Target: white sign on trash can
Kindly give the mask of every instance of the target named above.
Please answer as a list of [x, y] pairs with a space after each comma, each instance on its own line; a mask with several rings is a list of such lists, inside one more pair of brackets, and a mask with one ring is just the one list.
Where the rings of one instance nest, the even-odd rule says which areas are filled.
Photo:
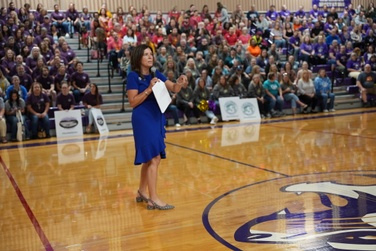
[[261, 119], [259, 110], [258, 103], [256, 98], [248, 98], [246, 99], [239, 99], [239, 107], [240, 121], [260, 121]]
[[91, 110], [95, 123], [96, 126], [98, 130], [101, 135], [103, 134], [107, 134], [109, 131], [105, 120], [101, 110], [96, 108], [91, 108]]
[[56, 111], [54, 112], [55, 122], [55, 126], [56, 134], [57, 138], [65, 137], [82, 136], [83, 134], [82, 122], [81, 115], [81, 111], [79, 110], [66, 110], [62, 111]]
[[240, 119], [239, 108], [239, 97], [226, 97], [224, 98], [219, 98], [219, 102], [221, 113], [221, 117], [223, 121], [234, 120], [238, 120]]

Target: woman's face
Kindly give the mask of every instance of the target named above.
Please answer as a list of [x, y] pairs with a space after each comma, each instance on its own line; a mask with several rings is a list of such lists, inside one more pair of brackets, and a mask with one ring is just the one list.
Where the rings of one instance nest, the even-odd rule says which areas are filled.
[[221, 76], [219, 81], [221, 85], [225, 86], [224, 85], [226, 84], [226, 80], [224, 76]]
[[205, 83], [203, 79], [200, 79], [198, 83], [201, 88], [204, 88]]
[[152, 51], [148, 48], [146, 50], [145, 48], [141, 61], [141, 66], [148, 68], [152, 67], [154, 62], [154, 59]]
[[17, 94], [16, 93], [12, 93], [11, 99], [15, 101], [16, 99], [17, 101]]
[[39, 93], [40, 95], [41, 89], [41, 88], [39, 84], [34, 84], [33, 87], [33, 93], [38, 95]]

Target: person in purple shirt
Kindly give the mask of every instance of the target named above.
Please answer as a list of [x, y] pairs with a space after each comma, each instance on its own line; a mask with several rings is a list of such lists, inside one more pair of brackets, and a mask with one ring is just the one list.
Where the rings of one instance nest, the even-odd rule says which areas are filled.
[[32, 73], [31, 75], [34, 81], [35, 79], [36, 81], [37, 77], [38, 77], [42, 74], [42, 70], [43, 66], [45, 66], [44, 62], [42, 58], [39, 58], [37, 61], [37, 65], [32, 69]]
[[83, 63], [81, 62], [77, 62], [75, 67], [77, 71], [71, 75], [71, 83], [74, 89], [73, 93], [76, 101], [77, 102], [81, 101], [81, 99], [86, 92], [90, 90], [90, 79], [88, 74], [83, 71]]
[[278, 14], [275, 9], [275, 5], [270, 5], [270, 7], [266, 14], [265, 13], [265, 18], [270, 22], [275, 21], [277, 18]]
[[58, 108], [60, 111], [65, 110], [73, 110], [75, 106], [75, 102], [74, 97], [70, 92], [69, 94], [69, 84], [65, 81], [64, 80], [61, 84], [61, 93], [59, 93], [57, 97], [56, 104]]
[[74, 31], [75, 27], [77, 32], [78, 31], [80, 30], [80, 23], [79, 14], [75, 8], [75, 4], [70, 2], [69, 7], [65, 14], [66, 14], [67, 21], [70, 23], [70, 28], [69, 33], [70, 31], [70, 37], [73, 38]]
[[326, 20], [329, 13], [328, 8], [329, 7], [325, 4], [324, 6], [323, 4], [323, 8], [319, 13], [319, 15], [323, 17], [322, 18], [324, 19], [324, 21]]
[[0, 23], [1, 25], [5, 25], [7, 22], [8, 16], [7, 9], [5, 7], [1, 7], [0, 12]]
[[304, 7], [303, 6], [299, 6], [299, 10], [295, 12], [294, 16], [296, 17], [294, 18], [297, 18], [301, 21], [303, 21], [304, 18], [305, 20], [306, 14], [304, 10]]
[[49, 74], [49, 70], [47, 66], [43, 66], [42, 69], [42, 74], [40, 75], [36, 78], [36, 82], [40, 83], [42, 86], [42, 92], [51, 98], [53, 106], [55, 106], [56, 102], [56, 93], [55, 89], [54, 78]]
[[309, 14], [313, 21], [317, 21], [317, 19], [320, 13], [316, 4], [315, 3], [312, 7], [312, 9], [309, 13]]
[[314, 48], [312, 44], [311, 45], [311, 40], [309, 36], [310, 35], [305, 35], [307, 36], [304, 36], [302, 44], [300, 46], [300, 60], [305, 61], [311, 64], [312, 64], [313, 56], [314, 52]]
[[16, 58], [15, 63], [16, 63], [11, 70], [9, 76], [12, 76], [17, 74], [17, 66], [19, 65], [23, 65], [26, 73], [30, 75], [32, 75], [32, 69], [31, 69], [24, 63], [22, 55], [17, 55]]
[[76, 55], [74, 51], [68, 47], [68, 43], [66, 41], [62, 43], [61, 54], [62, 57], [66, 58], [66, 59], [68, 62], [68, 64], [71, 64], [73, 59], [77, 56]]
[[373, 54], [368, 60], [366, 63], [370, 65], [372, 70], [372, 71], [376, 71], [376, 54]]
[[40, 83], [34, 82], [29, 96], [27, 97], [26, 104], [27, 109], [29, 113], [29, 117], [31, 121], [31, 139], [38, 139], [38, 127], [40, 126], [45, 132], [47, 138], [50, 138], [50, 125], [49, 121], [48, 112], [50, 105], [50, 101], [47, 95], [42, 92], [42, 87]]
[[58, 68], [58, 72], [55, 76], [54, 79], [55, 89], [57, 93], [61, 92], [62, 90], [62, 83], [66, 81], [71, 89], [70, 81], [71, 83], [71, 77], [70, 75], [66, 73], [66, 68], [64, 65], [60, 65], [59, 70]]
[[[44, 59], [40, 52], [40, 48], [36, 46], [34, 48], [33, 46], [31, 53], [26, 59], [26, 64], [29, 68], [34, 69], [37, 64], [38, 59], [41, 58], [42, 58], [44, 62]], [[45, 61], [44, 63], [46, 63]]]
[[320, 35], [318, 37], [318, 41], [314, 46], [315, 64], [326, 64], [327, 59], [328, 57], [329, 51], [328, 47], [324, 41], [324, 37]]
[[18, 76], [20, 80], [20, 84], [24, 86], [27, 90], [28, 91], [29, 91], [31, 86], [33, 82], [33, 80], [31, 76], [25, 72], [25, 69], [23, 65], [18, 65], [16, 69], [17, 69], [17, 75], [15, 76]]
[[299, 30], [295, 30], [294, 33], [294, 34], [289, 40], [289, 45], [293, 47], [293, 51], [295, 60], [298, 61], [298, 59], [300, 52], [301, 38], [300, 40], [301, 35]]
[[14, 12], [18, 13], [18, 10], [15, 6], [14, 2], [9, 2], [7, 11], [8, 15], [11, 11], [16, 11]]
[[9, 75], [11, 70], [16, 63], [15, 62], [15, 55], [13, 50], [9, 49], [7, 50], [6, 51], [5, 56], [3, 60], [2, 61], [2, 65], [5, 69], [4, 75]]
[[7, 21], [6, 27], [7, 26], [12, 37], [13, 36], [14, 36], [16, 32], [17, 28], [18, 30], [18, 26], [19, 25], [15, 24], [15, 22], [14, 18], [10, 17], [9, 17]]
[[347, 53], [346, 54], [346, 49], [345, 45], [342, 45], [341, 44], [339, 53], [336, 54], [336, 60], [337, 70], [340, 72], [345, 73], [346, 69], [346, 65], [349, 57]]
[[287, 8], [286, 5], [282, 5], [281, 7], [281, 11], [278, 14], [283, 22], [284, 22], [290, 18], [290, 12]]
[[87, 8], [86, 6], [82, 8], [82, 13], [80, 15], [81, 26], [85, 26], [87, 31], [90, 31], [91, 29], [91, 23], [92, 17], [88, 10], [88, 6]]
[[69, 37], [69, 32], [71, 29], [71, 23], [67, 21], [65, 13], [59, 11], [59, 6], [60, 5], [56, 4], [54, 6], [54, 12], [51, 13], [51, 21], [59, 28], [63, 28], [66, 35], [67, 36]]
[[92, 127], [94, 124], [94, 117], [92, 112], [93, 108], [98, 109], [100, 109], [100, 105], [104, 104], [103, 103], [102, 95], [99, 93], [97, 85], [93, 83], [94, 84], [90, 84], [90, 91], [85, 93], [85, 94], [82, 100], [85, 107], [85, 115], [88, 116], [89, 120], [88, 127], [87, 125], [86, 130], [87, 134], [92, 132]]
[[351, 53], [350, 59], [347, 62], [346, 67], [348, 72], [349, 72], [348, 76], [352, 78], [357, 79], [362, 70], [362, 62], [358, 55], [355, 53]]
[[324, 23], [324, 28], [325, 34], [331, 34], [333, 30], [337, 30], [337, 28], [334, 22], [332, 17], [330, 15], [327, 19], [325, 25]]
[[47, 38], [49, 42], [49, 47], [53, 46], [54, 42], [53, 38], [51, 37], [53, 36], [48, 35], [48, 29], [44, 27], [42, 27], [41, 30], [41, 34], [35, 37], [34, 42], [35, 43], [39, 46], [40, 46], [40, 43]]

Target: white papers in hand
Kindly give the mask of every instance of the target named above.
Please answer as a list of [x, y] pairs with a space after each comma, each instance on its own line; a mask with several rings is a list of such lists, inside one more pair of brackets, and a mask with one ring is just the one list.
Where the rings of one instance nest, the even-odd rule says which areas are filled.
[[160, 109], [163, 114], [171, 102], [171, 98], [169, 93], [166, 87], [164, 82], [160, 81], [158, 81], [152, 88], [153, 92]]

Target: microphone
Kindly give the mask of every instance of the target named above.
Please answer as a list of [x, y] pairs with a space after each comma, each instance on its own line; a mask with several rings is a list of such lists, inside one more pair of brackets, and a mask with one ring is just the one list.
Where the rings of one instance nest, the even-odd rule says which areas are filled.
[[153, 78], [155, 77], [156, 69], [157, 71], [156, 67], [152, 66], [150, 69], [152, 78]]

